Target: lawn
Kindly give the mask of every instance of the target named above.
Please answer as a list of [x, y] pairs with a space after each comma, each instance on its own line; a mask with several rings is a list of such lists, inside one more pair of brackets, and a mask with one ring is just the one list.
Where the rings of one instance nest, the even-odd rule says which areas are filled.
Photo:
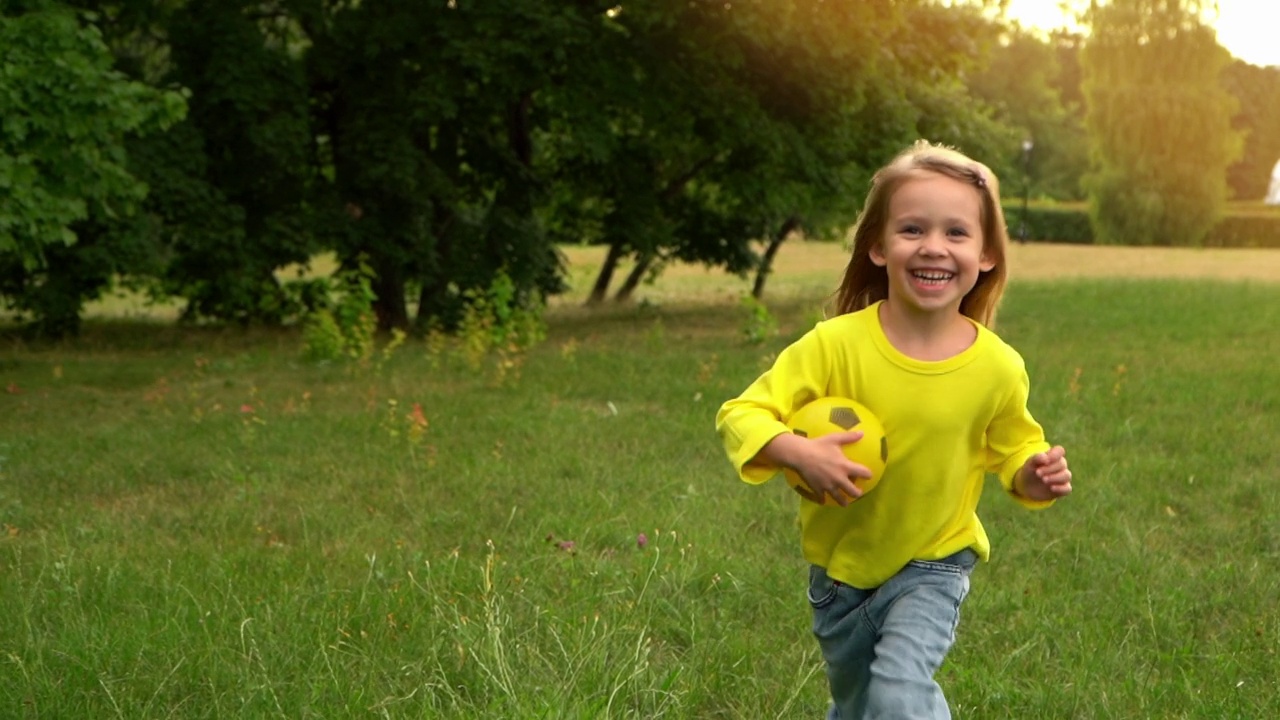
[[[814, 321], [840, 269], [833, 247], [801, 244], [784, 252], [770, 287], [768, 324], [739, 301], [748, 282], [676, 267], [632, 305], [583, 310], [571, 298], [551, 306], [548, 340], [520, 355], [491, 356], [475, 367], [452, 345], [413, 341], [359, 364], [304, 361], [297, 333], [178, 327], [141, 320], [94, 319], [77, 342], [34, 346], [0, 335], [0, 716], [20, 718], [410, 717], [415, 718], [819, 718], [825, 705], [824, 681], [808, 622], [793, 496], [779, 480], [754, 488], [736, 481], [713, 433], [713, 412]], [[1023, 511], [990, 483], [980, 511], [994, 544], [992, 561], [976, 569], [956, 647], [939, 675], [958, 718], [1266, 718], [1280, 715], [1280, 486], [1279, 279], [1276, 251], [1226, 251], [1135, 262], [1140, 271], [1116, 274], [1117, 257], [1022, 245], [1013, 249], [1014, 278], [996, 329], [1025, 356], [1032, 379], [1032, 410], [1071, 457], [1077, 493], [1045, 512]], [[591, 255], [569, 253], [576, 285], [592, 276]]]

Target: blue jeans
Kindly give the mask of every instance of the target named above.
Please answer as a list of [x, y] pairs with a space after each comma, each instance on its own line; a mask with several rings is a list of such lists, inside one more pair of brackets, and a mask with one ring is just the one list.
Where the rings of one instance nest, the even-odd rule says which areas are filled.
[[934, 676], [954, 642], [960, 606], [969, 590], [969, 576], [978, 556], [968, 548], [939, 561], [913, 561], [878, 588], [865, 591], [830, 579], [823, 568], [811, 565], [808, 597], [813, 609], [813, 631], [821, 646], [833, 701], [827, 720], [863, 720], [897, 718], [917, 720], [951, 717], [947, 702]]

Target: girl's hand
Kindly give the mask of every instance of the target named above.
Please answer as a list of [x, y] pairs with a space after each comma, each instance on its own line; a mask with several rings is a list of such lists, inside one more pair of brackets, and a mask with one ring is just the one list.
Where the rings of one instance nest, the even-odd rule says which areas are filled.
[[1032, 500], [1044, 501], [1066, 496], [1072, 492], [1072, 475], [1065, 456], [1065, 449], [1061, 446], [1055, 446], [1048, 451], [1032, 456], [1015, 477], [1014, 489], [1017, 494]]
[[838, 505], [845, 506], [863, 494], [854, 483], [854, 478], [869, 478], [873, 474], [867, 467], [849, 460], [842, 451], [842, 446], [860, 440], [864, 434], [857, 430], [835, 433], [815, 438], [806, 438], [789, 433], [778, 436], [766, 446], [764, 451], [774, 463], [791, 468], [801, 476], [818, 497], [829, 495]]
[[849, 459], [842, 448], [852, 442], [858, 442], [864, 436], [860, 429], [842, 433], [833, 433], [828, 436], [803, 439], [789, 465], [819, 497], [829, 495], [839, 506], [845, 506], [861, 497], [863, 493], [854, 482], [854, 478], [872, 478], [872, 470]]

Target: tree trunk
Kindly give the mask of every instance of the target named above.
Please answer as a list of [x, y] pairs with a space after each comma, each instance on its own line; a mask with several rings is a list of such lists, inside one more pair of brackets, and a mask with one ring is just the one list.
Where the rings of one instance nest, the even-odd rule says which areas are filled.
[[508, 105], [507, 110], [507, 126], [509, 147], [517, 160], [521, 165], [527, 168], [532, 166], [533, 145], [531, 135], [531, 128], [530, 115], [532, 107], [532, 92], [524, 92], [518, 100]]
[[622, 255], [621, 247], [616, 244], [611, 244], [589, 296], [585, 304], [589, 306], [599, 305], [606, 298], [609, 286], [618, 263]]
[[378, 332], [387, 332], [394, 328], [407, 329], [409, 324], [405, 296], [405, 285], [403, 277], [399, 269], [390, 267], [388, 263], [379, 263], [380, 267], [375, 267], [376, 275], [371, 284], [375, 296], [373, 307], [376, 316]]
[[[458, 219], [453, 210], [444, 202], [434, 202], [432, 208], [431, 231], [435, 239], [432, 260], [418, 279], [421, 285], [415, 323], [418, 332], [426, 332], [434, 319], [446, 330], [455, 330], [458, 322], [457, 312], [451, 307], [448, 291], [447, 269], [453, 267], [454, 260], [455, 236]], [[448, 161], [458, 154], [459, 132], [457, 123], [446, 122], [439, 125], [435, 147], [428, 146], [437, 166], [445, 169], [450, 182], [456, 183], [457, 179]]]
[[614, 297], [615, 302], [622, 303], [629, 302], [635, 290], [644, 278], [652, 265], [654, 256], [652, 253], [645, 253], [638, 261], [636, 265], [630, 273], [622, 286], [617, 292]]
[[433, 261], [418, 279], [420, 286], [417, 311], [414, 320], [415, 331], [425, 333], [435, 319], [444, 329], [452, 330], [456, 324], [456, 318], [449, 316], [448, 279], [439, 269], [451, 266], [453, 245], [451, 232], [453, 224], [453, 215], [437, 204], [434, 210], [432, 231], [435, 238], [434, 257]]
[[800, 228], [800, 219], [793, 215], [786, 219], [775, 234], [771, 238], [759, 265], [752, 290], [752, 297], [757, 300], [762, 299], [765, 283], [772, 270], [772, 265], [776, 255], [782, 244], [792, 233]]

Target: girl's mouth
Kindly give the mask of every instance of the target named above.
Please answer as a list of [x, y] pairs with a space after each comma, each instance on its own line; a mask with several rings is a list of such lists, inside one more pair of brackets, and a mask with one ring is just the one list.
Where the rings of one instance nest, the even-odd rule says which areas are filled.
[[955, 274], [950, 272], [938, 270], [916, 270], [911, 272], [912, 277], [923, 285], [940, 285], [944, 284], [953, 278]]

